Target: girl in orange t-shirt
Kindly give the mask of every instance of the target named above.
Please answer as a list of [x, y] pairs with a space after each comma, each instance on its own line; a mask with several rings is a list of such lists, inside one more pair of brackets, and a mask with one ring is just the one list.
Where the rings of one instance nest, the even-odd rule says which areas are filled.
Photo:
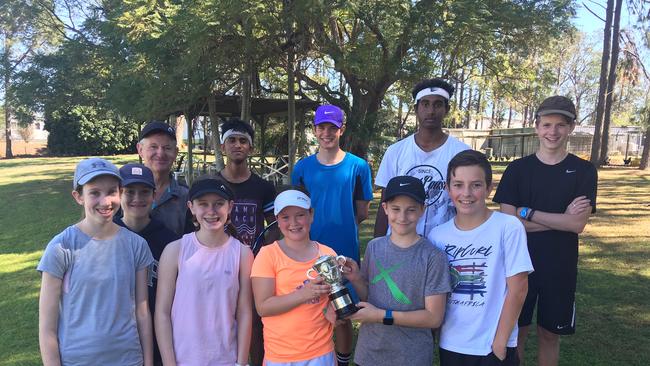
[[307, 193], [297, 188], [291, 188], [280, 193], [275, 200], [274, 209], [279, 228], [285, 238], [262, 248], [254, 262], [251, 274], [254, 298], [257, 310], [262, 318], [265, 353], [264, 365], [269, 366], [276, 366], [289, 364], [303, 366], [331, 366], [336, 365], [333, 340], [333, 325], [331, 319], [335, 317], [328, 301], [330, 286], [320, 278], [309, 280], [306, 273], [321, 255], [337, 255], [331, 248], [309, 239], [310, 227], [313, 220], [313, 212], [310, 199]]

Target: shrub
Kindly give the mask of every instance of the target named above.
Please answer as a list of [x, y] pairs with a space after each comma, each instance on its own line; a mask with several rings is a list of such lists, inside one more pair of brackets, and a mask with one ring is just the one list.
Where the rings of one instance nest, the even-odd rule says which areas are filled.
[[74, 106], [68, 109], [54, 111], [45, 122], [45, 129], [49, 132], [48, 141], [48, 152], [53, 155], [108, 155], [134, 152], [138, 136], [138, 124], [121, 117], [110, 111], [105, 111], [89, 106]]

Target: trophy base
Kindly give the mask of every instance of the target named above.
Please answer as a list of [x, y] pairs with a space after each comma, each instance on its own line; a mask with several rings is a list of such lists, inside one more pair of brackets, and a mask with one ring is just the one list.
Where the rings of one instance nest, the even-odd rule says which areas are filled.
[[329, 295], [329, 299], [333, 303], [338, 320], [344, 319], [350, 316], [358, 311], [359, 309], [353, 302], [349, 294], [349, 290], [343, 286], [343, 289]]

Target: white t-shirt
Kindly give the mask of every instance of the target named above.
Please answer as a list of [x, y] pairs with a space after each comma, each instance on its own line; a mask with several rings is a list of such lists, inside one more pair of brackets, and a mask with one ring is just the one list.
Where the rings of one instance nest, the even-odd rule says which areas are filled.
[[[493, 211], [491, 216], [477, 228], [467, 231], [458, 230], [453, 219], [433, 229], [429, 236], [430, 241], [447, 254], [452, 278], [452, 292], [448, 299], [445, 317], [441, 330], [440, 347], [446, 350], [469, 355], [483, 356], [490, 353], [507, 292], [506, 278], [524, 272], [530, 273], [534, 270], [529, 256], [524, 226], [513, 216]], [[516, 324], [507, 342], [507, 347], [516, 347], [518, 330]]]
[[417, 233], [423, 236], [427, 236], [431, 229], [447, 221], [455, 216], [455, 209], [452, 204], [445, 189], [448, 162], [458, 153], [471, 148], [453, 136], [448, 136], [447, 140], [441, 147], [429, 152], [424, 152], [416, 143], [413, 134], [401, 140], [388, 147], [383, 157], [378, 171], [375, 178], [375, 185], [385, 188], [391, 178], [404, 175], [418, 177], [423, 183], [426, 195], [425, 204], [425, 213], [420, 219], [417, 226]]

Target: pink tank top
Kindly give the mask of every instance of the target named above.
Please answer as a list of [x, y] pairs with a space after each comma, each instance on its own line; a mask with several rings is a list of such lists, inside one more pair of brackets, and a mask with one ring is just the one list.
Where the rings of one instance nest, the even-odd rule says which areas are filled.
[[216, 366], [225, 365], [232, 366], [237, 360], [237, 342], [236, 313], [239, 290], [239, 271], [241, 243], [232, 237], [223, 245], [217, 248], [210, 248], [203, 245], [197, 240], [195, 232], [182, 236], [178, 262], [178, 273], [171, 315], [174, 349], [178, 365], [205, 365]]

